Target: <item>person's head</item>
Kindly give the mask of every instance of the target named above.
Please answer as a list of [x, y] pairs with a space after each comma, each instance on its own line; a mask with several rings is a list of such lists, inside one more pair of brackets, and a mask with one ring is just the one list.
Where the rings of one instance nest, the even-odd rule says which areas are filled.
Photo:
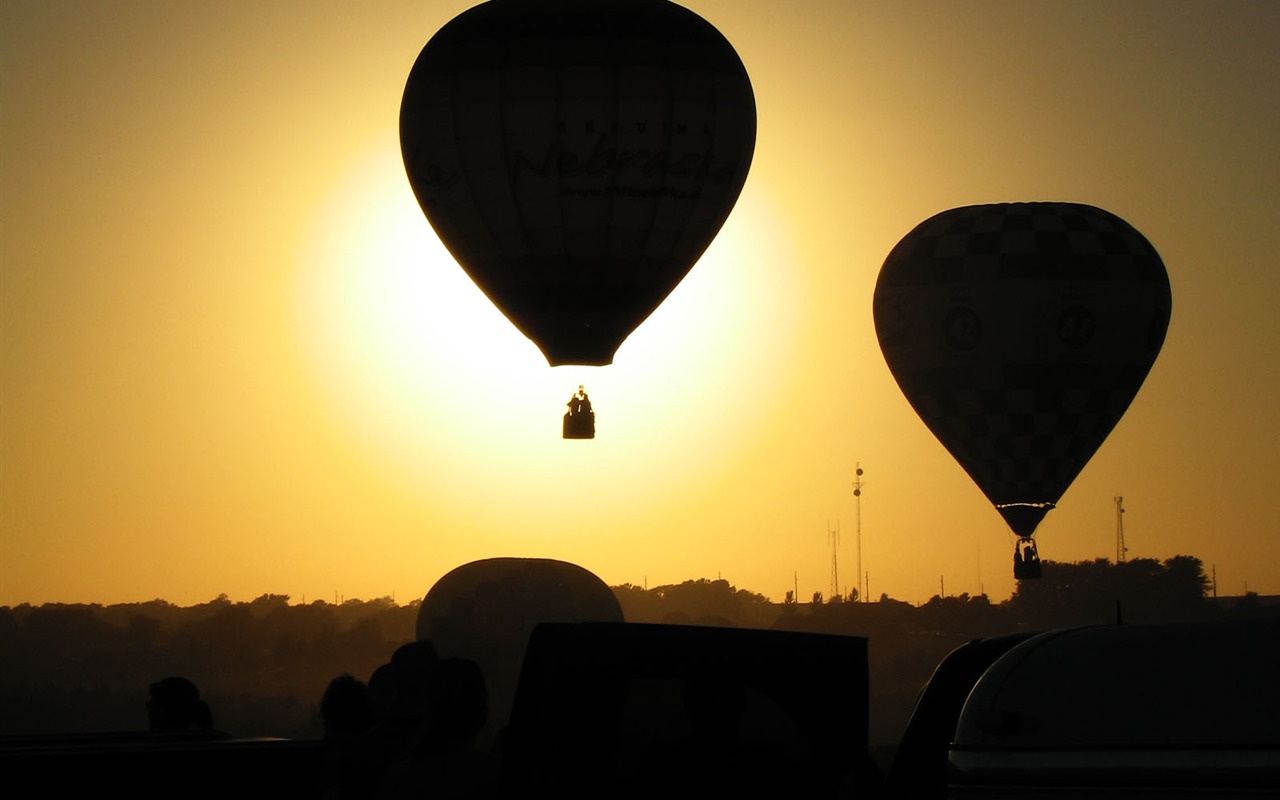
[[427, 703], [427, 685], [431, 674], [439, 660], [433, 644], [427, 640], [417, 640], [402, 645], [394, 652], [389, 662], [376, 669], [368, 683], [375, 713], [382, 720], [419, 716], [425, 712]]
[[321, 698], [320, 711], [326, 739], [348, 739], [356, 737], [372, 726], [374, 719], [373, 708], [368, 686], [353, 676], [344, 674], [332, 679]]
[[430, 677], [439, 660], [433, 644], [427, 640], [416, 640], [402, 645], [394, 652], [390, 661], [394, 690], [402, 712], [413, 715], [419, 714], [425, 711], [428, 701], [428, 688]]
[[199, 690], [190, 680], [177, 676], [171, 676], [152, 683], [149, 688], [150, 697], [147, 702], [150, 730], [159, 731], [206, 730], [212, 728], [212, 719], [208, 706], [200, 700]]

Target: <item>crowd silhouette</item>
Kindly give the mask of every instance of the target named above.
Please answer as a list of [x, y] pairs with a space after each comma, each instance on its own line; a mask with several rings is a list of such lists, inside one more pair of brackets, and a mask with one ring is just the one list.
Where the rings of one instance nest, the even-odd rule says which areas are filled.
[[[564, 797], [595, 796], [639, 797], [654, 791], [673, 798], [718, 796], [771, 797], [798, 787], [818, 788], [819, 764], [796, 758], [798, 752], [747, 729], [748, 694], [758, 695], [761, 687], [748, 685], [741, 659], [681, 661], [683, 657], [659, 648], [640, 658], [629, 655], [590, 666], [579, 654], [570, 656], [578, 666], [552, 681], [567, 680], [568, 694], [538, 692], [551, 703], [534, 722], [526, 716], [519, 743], [524, 749], [505, 772], [506, 726], [486, 745], [479, 736], [489, 717], [489, 696], [482, 668], [470, 658], [440, 658], [430, 641], [420, 640], [398, 647], [388, 662], [375, 669], [367, 685], [348, 673], [333, 678], [320, 701], [325, 743], [318, 795], [324, 800], [396, 800], [421, 797], [467, 800], [512, 796], [531, 785], [545, 789], [550, 781]], [[639, 710], [622, 701], [653, 679], [651, 668], [662, 662], [679, 701], [669, 706], [652, 694]], [[662, 722], [626, 746], [613, 739], [622, 727], [636, 732], [657, 720]], [[547, 662], [538, 669], [545, 674], [559, 672]], [[691, 635], [686, 628], [672, 642]], [[817, 791], [806, 796], [829, 796], [828, 792]], [[807, 747], [794, 738], [790, 747]], [[788, 677], [780, 685], [795, 685]]]
[[430, 641], [413, 641], [398, 648], [388, 662], [375, 669], [367, 685], [347, 673], [332, 679], [321, 702], [325, 749], [320, 795], [327, 800], [345, 800], [349, 798], [484, 798], [494, 796], [499, 773], [497, 756], [477, 747], [477, 734], [487, 719], [488, 699], [484, 676], [475, 661], [459, 658], [440, 659]]
[[[500, 773], [498, 756], [478, 746], [477, 736], [488, 716], [488, 696], [483, 672], [473, 660], [458, 658], [439, 659], [431, 642], [414, 640], [398, 648], [389, 661], [375, 669], [367, 683], [346, 672], [331, 679], [318, 703], [324, 735], [314, 761], [315, 775], [295, 775], [295, 788], [312, 787], [311, 795], [323, 800], [392, 800], [427, 797], [449, 800], [482, 800], [496, 796]], [[169, 676], [150, 684], [147, 705], [150, 735], [163, 738], [186, 737], [194, 733], [209, 733], [225, 739], [229, 735], [214, 729], [212, 712], [191, 680], [180, 676]]]

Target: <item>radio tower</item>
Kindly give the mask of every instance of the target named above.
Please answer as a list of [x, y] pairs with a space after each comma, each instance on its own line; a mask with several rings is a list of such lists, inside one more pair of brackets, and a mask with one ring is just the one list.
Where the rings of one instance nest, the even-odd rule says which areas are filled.
[[831, 578], [830, 599], [835, 600], [841, 596], [840, 587], [838, 576], [838, 561], [837, 556], [839, 537], [839, 522], [837, 521], [836, 530], [832, 530], [828, 520], [828, 534], [832, 547]]
[[857, 557], [858, 583], [858, 601], [866, 602], [862, 561], [862, 553], [860, 503], [861, 491], [864, 484], [862, 480], [863, 471], [859, 463], [855, 463], [855, 479], [853, 483], [855, 500], [856, 521]]
[[1124, 533], [1123, 516], [1124, 512], [1122, 496], [1115, 496], [1114, 500], [1116, 508], [1116, 564], [1125, 563], [1127, 548], [1125, 544]]

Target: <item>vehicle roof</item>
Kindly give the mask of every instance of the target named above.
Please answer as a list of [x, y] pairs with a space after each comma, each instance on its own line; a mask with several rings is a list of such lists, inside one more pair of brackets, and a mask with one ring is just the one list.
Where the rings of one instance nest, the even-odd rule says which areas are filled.
[[968, 697], [958, 723], [954, 743], [955, 748], [1242, 747], [1280, 747], [1280, 616], [1264, 618], [1157, 625], [1122, 625], [1064, 630], [1040, 634], [1011, 649], [984, 673]]

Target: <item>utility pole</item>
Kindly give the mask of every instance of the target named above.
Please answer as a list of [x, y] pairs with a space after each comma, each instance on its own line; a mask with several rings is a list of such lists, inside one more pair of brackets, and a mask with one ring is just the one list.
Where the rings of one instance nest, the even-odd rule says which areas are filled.
[[858, 597], [858, 602], [866, 602], [866, 597], [864, 585], [864, 573], [862, 561], [862, 540], [860, 506], [861, 491], [864, 484], [862, 480], [863, 471], [859, 463], [855, 463], [855, 481], [853, 482], [855, 501], [856, 525], [857, 553]]
[[1122, 496], [1115, 496], [1114, 500], [1116, 508], [1116, 563], [1119, 564], [1125, 563], [1127, 548], [1125, 544], [1124, 533], [1123, 516], [1124, 512]]

